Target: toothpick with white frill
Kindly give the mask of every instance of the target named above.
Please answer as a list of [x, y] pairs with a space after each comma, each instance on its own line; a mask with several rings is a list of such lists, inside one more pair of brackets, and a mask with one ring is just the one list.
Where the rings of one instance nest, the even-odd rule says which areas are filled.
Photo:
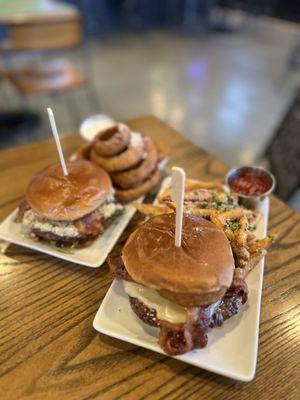
[[56, 143], [57, 148], [60, 161], [64, 175], [67, 176], [68, 174], [68, 172], [63, 153], [59, 137], [53, 112], [51, 108], [49, 107], [48, 106], [47, 110], [53, 135]]
[[175, 247], [181, 247], [182, 235], [183, 210], [184, 201], [185, 183], [185, 171], [181, 168], [177, 167], [173, 167], [172, 170], [171, 194], [172, 199], [175, 204], [176, 210], [176, 217], [175, 240]]

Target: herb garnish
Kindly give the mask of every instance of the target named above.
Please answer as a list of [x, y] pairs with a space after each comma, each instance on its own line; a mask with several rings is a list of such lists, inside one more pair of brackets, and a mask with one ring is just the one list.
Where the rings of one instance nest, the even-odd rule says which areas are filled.
[[200, 205], [199, 203], [199, 208], [204, 209], [208, 208], [208, 203], [201, 203]]
[[228, 228], [233, 232], [236, 233], [236, 232], [241, 226], [241, 224], [236, 220], [230, 220], [232, 221], [228, 221], [227, 224]]
[[125, 209], [123, 207], [122, 209], [118, 209], [114, 212], [115, 213], [111, 215], [108, 220], [109, 220], [109, 223], [113, 222], [115, 220], [120, 216], [124, 214]]
[[60, 246], [57, 241], [53, 240], [50, 240], [51, 247], [55, 250], [62, 253], [67, 254], [73, 254], [72, 250], [77, 246], [78, 242], [79, 241], [75, 241], [71, 246]]
[[256, 228], [255, 227], [248, 224], [247, 225], [247, 230], [250, 231], [254, 231]]

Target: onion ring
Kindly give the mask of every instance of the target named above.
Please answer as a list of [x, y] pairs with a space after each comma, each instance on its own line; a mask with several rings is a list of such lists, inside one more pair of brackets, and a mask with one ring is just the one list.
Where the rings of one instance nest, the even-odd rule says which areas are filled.
[[90, 153], [92, 146], [92, 144], [90, 143], [83, 143], [78, 149], [76, 153], [76, 159], [84, 159], [89, 160], [90, 158]]
[[135, 200], [144, 194], [150, 191], [158, 184], [161, 177], [161, 175], [158, 169], [155, 169], [151, 176], [140, 184], [132, 188], [126, 189], [125, 190], [121, 189], [116, 189], [115, 191], [115, 195], [116, 199], [122, 203], [127, 203], [131, 201]]
[[137, 142], [133, 143], [133, 133], [131, 136], [131, 140], [129, 144], [128, 148], [121, 153], [113, 157], [103, 157], [98, 154], [93, 147], [90, 154], [90, 160], [99, 165], [109, 173], [123, 170], [128, 169], [139, 163], [141, 161], [144, 151], [144, 142], [142, 138]]
[[158, 159], [158, 155], [156, 147], [152, 140], [148, 137], [145, 137], [144, 140], [145, 148], [147, 155], [145, 159], [140, 162], [137, 166], [127, 170], [119, 172], [113, 173], [111, 177], [114, 184], [115, 184], [121, 188], [124, 189], [130, 188], [140, 182], [144, 181], [152, 173], [155, 168], [157, 164]]
[[129, 144], [131, 136], [130, 133], [130, 129], [124, 124], [119, 123], [111, 127], [99, 132], [93, 141], [93, 147], [98, 155], [104, 157], [111, 157], [116, 155], [124, 151]]

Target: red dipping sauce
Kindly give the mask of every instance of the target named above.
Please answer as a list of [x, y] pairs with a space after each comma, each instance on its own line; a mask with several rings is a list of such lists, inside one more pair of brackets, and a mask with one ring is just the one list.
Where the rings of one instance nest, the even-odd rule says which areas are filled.
[[265, 181], [262, 177], [255, 175], [251, 173], [244, 173], [243, 175], [235, 177], [230, 183], [231, 188], [237, 193], [248, 196], [259, 196], [267, 192], [271, 188], [271, 184]]

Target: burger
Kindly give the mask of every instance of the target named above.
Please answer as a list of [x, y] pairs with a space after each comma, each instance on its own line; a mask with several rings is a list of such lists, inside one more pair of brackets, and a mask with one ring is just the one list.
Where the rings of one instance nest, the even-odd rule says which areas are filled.
[[166, 353], [172, 355], [183, 354], [195, 348], [202, 348], [206, 346], [208, 338], [207, 334], [210, 328], [222, 325], [225, 320], [238, 312], [242, 304], [246, 303], [248, 290], [245, 281], [235, 273], [235, 264], [230, 244], [224, 233], [213, 224], [202, 217], [189, 214], [183, 214], [182, 241], [181, 247], [176, 247], [174, 243], [175, 229], [175, 213], [155, 216], [149, 219], [130, 235], [123, 249], [121, 257], [109, 258], [110, 271], [114, 277], [122, 280], [124, 289], [128, 296], [132, 310], [143, 323], [159, 328], [159, 344]]
[[32, 238], [49, 242], [59, 249], [73, 247], [81, 247], [89, 244], [102, 233], [114, 216], [121, 213], [124, 208], [115, 202], [114, 193], [109, 175], [104, 170], [88, 161], [84, 160], [67, 162], [68, 175], [64, 175], [60, 164], [58, 163], [49, 166], [36, 175], [31, 181], [26, 189], [25, 196], [19, 206], [16, 222], [22, 223], [24, 233]]

